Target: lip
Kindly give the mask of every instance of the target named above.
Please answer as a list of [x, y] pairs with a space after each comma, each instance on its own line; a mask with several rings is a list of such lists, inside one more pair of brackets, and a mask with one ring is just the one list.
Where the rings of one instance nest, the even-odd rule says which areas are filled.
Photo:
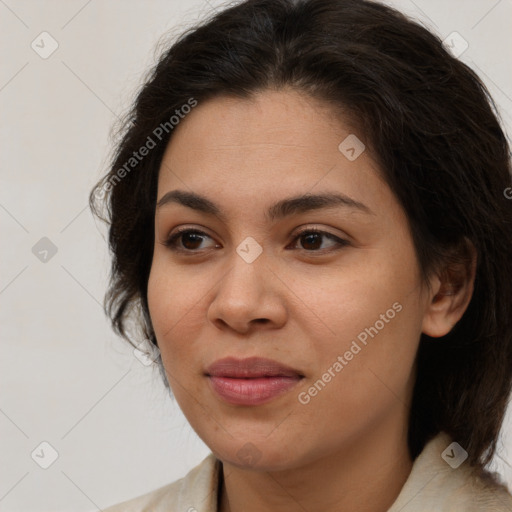
[[236, 405], [259, 405], [270, 401], [293, 388], [304, 376], [297, 370], [273, 360], [257, 357], [253, 357], [245, 359], [239, 359], [228, 357], [217, 361], [208, 367], [205, 373], [214, 392], [226, 402]]
[[240, 378], [282, 377], [304, 377], [299, 371], [273, 360], [259, 357], [252, 357], [244, 359], [239, 359], [232, 357], [227, 357], [216, 361], [206, 369], [206, 375], [217, 377]]

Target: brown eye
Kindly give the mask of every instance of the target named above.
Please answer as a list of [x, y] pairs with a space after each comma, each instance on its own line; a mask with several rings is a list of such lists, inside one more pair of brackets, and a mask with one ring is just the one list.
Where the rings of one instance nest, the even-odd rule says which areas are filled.
[[[293, 241], [293, 249], [300, 249], [312, 253], [319, 253], [330, 252], [348, 245], [348, 242], [330, 233], [316, 229], [309, 228], [297, 234]], [[203, 232], [196, 229], [185, 228], [179, 230], [168, 238], [164, 243], [164, 245], [174, 251], [186, 253], [198, 253], [202, 250], [212, 248], [211, 246], [200, 246], [209, 239], [212, 240], [210, 236]], [[326, 248], [325, 244], [325, 239], [329, 242]], [[213, 247], [220, 247], [217, 243]], [[300, 246], [297, 245], [300, 240]]]
[[195, 252], [206, 247], [201, 247], [201, 244], [207, 239], [211, 239], [211, 237], [202, 231], [191, 229], [183, 229], [171, 235], [163, 244], [173, 250], [187, 252]]
[[307, 250], [312, 250], [319, 249], [322, 244], [322, 236], [318, 233], [306, 233], [308, 234], [301, 235], [302, 247]]
[[191, 250], [198, 249], [203, 240], [202, 236], [196, 233], [188, 232], [190, 233], [185, 233], [181, 234], [182, 244], [186, 249]]
[[[330, 233], [316, 229], [309, 228], [297, 234], [293, 242], [300, 242], [300, 248], [309, 252], [326, 252], [340, 248], [350, 244], [346, 241]], [[325, 238], [331, 242], [330, 246], [322, 247]]]

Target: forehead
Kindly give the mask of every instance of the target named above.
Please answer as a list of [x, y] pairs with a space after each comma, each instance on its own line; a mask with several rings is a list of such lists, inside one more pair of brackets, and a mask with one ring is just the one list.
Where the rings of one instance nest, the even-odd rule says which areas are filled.
[[363, 134], [354, 134], [354, 129], [333, 112], [333, 106], [292, 90], [261, 92], [249, 99], [219, 97], [199, 104], [182, 120], [173, 133], [163, 158], [159, 177], [158, 198], [173, 189], [192, 189], [206, 195], [210, 194], [222, 199], [235, 196], [236, 200], [254, 202], [256, 198], [278, 199], [284, 195], [315, 193], [317, 189], [338, 191], [357, 199], [382, 189], [384, 184], [373, 161], [365, 150], [356, 160], [350, 161], [339, 149], [340, 144], [349, 137], [364, 139]]
[[264, 146], [280, 145], [298, 149], [315, 147], [319, 152], [328, 150], [332, 145], [332, 138], [335, 142], [340, 134], [345, 132], [350, 133], [350, 129], [334, 115], [332, 106], [290, 89], [278, 91], [262, 91], [247, 99], [223, 96], [201, 103], [182, 121], [173, 134], [173, 138], [176, 144], [171, 143], [169, 149], [171, 154], [184, 151], [197, 150], [232, 151], [234, 146], [242, 151], [248, 146], [255, 148], [259, 145]]

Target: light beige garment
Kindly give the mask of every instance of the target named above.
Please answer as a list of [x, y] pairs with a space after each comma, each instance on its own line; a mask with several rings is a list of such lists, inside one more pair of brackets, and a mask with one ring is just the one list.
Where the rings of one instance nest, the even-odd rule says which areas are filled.
[[[480, 476], [464, 462], [454, 470], [443, 458], [442, 453], [451, 445], [451, 439], [444, 433], [440, 433], [428, 443], [414, 462], [412, 470], [399, 495], [387, 512], [512, 512], [512, 497], [495, 474], [488, 473]], [[221, 463], [211, 452], [201, 463], [191, 470], [184, 478], [136, 498], [105, 509], [104, 512], [217, 512], [217, 495]], [[456, 453], [449, 450], [445, 459], [456, 462]]]

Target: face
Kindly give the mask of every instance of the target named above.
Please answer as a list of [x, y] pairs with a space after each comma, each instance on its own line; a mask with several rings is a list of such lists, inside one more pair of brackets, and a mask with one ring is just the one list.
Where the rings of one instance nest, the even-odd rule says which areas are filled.
[[[153, 261], [148, 286], [149, 309], [167, 377], [177, 401], [194, 430], [221, 460], [241, 467], [247, 464], [268, 469], [289, 469], [350, 446], [357, 439], [389, 423], [406, 428], [403, 402], [409, 398], [414, 379], [414, 362], [427, 302], [406, 216], [371, 157], [355, 138], [364, 143], [364, 136], [331, 114], [328, 106], [291, 90], [261, 92], [252, 99], [217, 98], [199, 105], [179, 124], [165, 152], [159, 176]], [[252, 378], [212, 377], [209, 366], [226, 356], [241, 360], [254, 357], [267, 358], [294, 371], [284, 376]], [[252, 365], [262, 371], [271, 367]]]

